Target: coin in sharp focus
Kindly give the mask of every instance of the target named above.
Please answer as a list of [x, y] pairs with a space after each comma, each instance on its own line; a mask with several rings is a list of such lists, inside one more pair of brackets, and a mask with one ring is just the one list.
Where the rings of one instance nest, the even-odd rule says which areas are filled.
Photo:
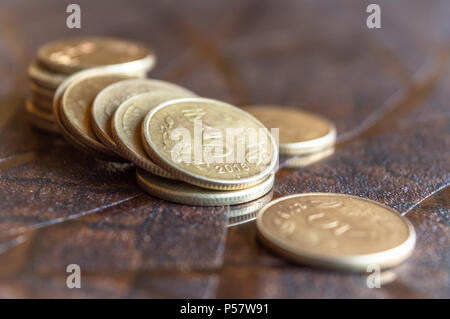
[[160, 104], [169, 100], [193, 95], [194, 94], [186, 90], [182, 90], [170, 92], [165, 90], [154, 90], [154, 91], [137, 95], [130, 98], [123, 102], [118, 108], [114, 114], [111, 123], [112, 134], [115, 144], [116, 151], [121, 155], [145, 170], [150, 172], [156, 175], [168, 178], [175, 179], [174, 176], [153, 162], [149, 157], [143, 148], [141, 138], [141, 124], [147, 113], [153, 108]]
[[104, 88], [113, 83], [130, 78], [129, 76], [122, 74], [102, 74], [80, 79], [75, 81], [68, 86], [63, 95], [61, 101], [60, 117], [65, 127], [70, 131], [71, 135], [77, 139], [83, 144], [107, 156], [115, 157], [115, 153], [99, 142], [94, 133], [91, 127], [90, 112], [90, 107], [97, 94]]
[[188, 96], [195, 96], [195, 94], [182, 87], [168, 82], [151, 79], [129, 79], [111, 85], [102, 90], [97, 96], [92, 104], [91, 113], [92, 126], [95, 133], [102, 143], [113, 149], [117, 146], [111, 135], [111, 118], [116, 109], [127, 99], [138, 94], [158, 90], [164, 90], [170, 92], [179, 92], [184, 94], [177, 97]]
[[37, 54], [39, 62], [47, 68], [56, 72], [67, 74], [71, 74], [78, 71], [101, 66], [122, 66], [125, 68], [134, 68], [149, 71], [155, 63], [155, 55], [151, 50], [141, 44], [126, 40], [102, 37], [88, 37], [86, 38], [74, 38], [61, 40], [48, 43], [43, 46], [39, 49]]
[[410, 222], [392, 209], [373, 201], [359, 197], [341, 194], [325, 193], [310, 193], [293, 195], [280, 198], [270, 203], [259, 212], [257, 220], [257, 229], [261, 241], [277, 252], [292, 260], [302, 263], [343, 270], [366, 271], [369, 265], [376, 265], [382, 268], [392, 267], [402, 262], [410, 256], [415, 244], [415, 231]]
[[43, 68], [36, 62], [30, 64], [28, 71], [28, 75], [30, 79], [42, 86], [49, 89], [55, 90], [67, 77], [67, 75], [59, 74]]
[[38, 128], [52, 133], [59, 134], [58, 126], [56, 124], [52, 113], [45, 112], [36, 107], [30, 100], [26, 100], [26, 110], [28, 119], [32, 125]]
[[[259, 183], [274, 171], [278, 158], [278, 150], [275, 141], [270, 133], [261, 123], [248, 113], [232, 105], [216, 100], [204, 98], [184, 98], [163, 103], [152, 109], [147, 115], [142, 124], [142, 143], [147, 153], [153, 161], [180, 179], [191, 184], [206, 188], [227, 190], [246, 188]], [[180, 141], [173, 138], [181, 134]]]
[[250, 113], [264, 124], [268, 129], [279, 128], [279, 151], [281, 155], [291, 155], [311, 153], [334, 145], [336, 138], [336, 128], [331, 122], [318, 115], [309, 112], [267, 105], [259, 106], [248, 106], [241, 108]]
[[273, 173], [260, 183], [250, 188], [237, 190], [227, 191], [205, 189], [192, 185], [178, 181], [167, 179], [153, 175], [150, 173], [138, 168], [136, 174], [138, 183], [145, 191], [154, 196], [162, 199], [182, 204], [201, 206], [217, 206], [238, 204], [254, 200], [266, 194], [273, 188], [274, 178]]

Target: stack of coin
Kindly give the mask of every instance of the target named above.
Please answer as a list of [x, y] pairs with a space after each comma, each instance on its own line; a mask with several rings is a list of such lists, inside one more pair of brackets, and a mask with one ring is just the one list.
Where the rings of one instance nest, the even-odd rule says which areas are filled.
[[[129, 65], [125, 68], [114, 65], [80, 71], [66, 78], [56, 89], [53, 100], [53, 113], [57, 128], [69, 143], [85, 153], [100, 159], [112, 161], [131, 161], [138, 167], [136, 174], [138, 184], [150, 194], [165, 200], [192, 205], [215, 206], [241, 204], [255, 200], [269, 193], [274, 183], [274, 172], [278, 157], [276, 142], [268, 130], [250, 114], [232, 105], [216, 100], [199, 97], [187, 89], [175, 84], [159, 80], [140, 77], [136, 69]], [[225, 161], [231, 154], [238, 153], [239, 143], [224, 146], [222, 138], [226, 138], [228, 129], [242, 129], [260, 133], [257, 144], [265, 147], [259, 148], [244, 144], [244, 162], [232, 156], [230, 161]], [[177, 152], [191, 155], [184, 162], [173, 156]], [[196, 147], [197, 126], [200, 122], [200, 148]], [[206, 157], [207, 150], [212, 151], [212, 157]], [[180, 137], [184, 143], [179, 143]], [[199, 154], [200, 160], [195, 159]]]
[[253, 106], [246, 106], [242, 108], [257, 118], [269, 129], [278, 129], [279, 149], [280, 156], [284, 156], [283, 163], [283, 167], [302, 167], [310, 164], [328, 156], [334, 153], [334, 146], [336, 139], [336, 129], [333, 123], [318, 115], [305, 111], [289, 108], [267, 105], [255, 105]]
[[32, 62], [28, 69], [28, 74], [30, 81], [30, 95], [26, 103], [26, 110], [29, 120], [34, 126], [52, 133], [59, 133], [53, 113], [53, 98], [59, 85], [71, 75], [79, 71], [97, 67], [113, 66], [117, 69], [127, 70], [132, 69], [140, 76], [144, 76], [155, 65], [155, 57], [152, 51], [137, 43], [118, 39], [93, 37], [91, 38], [74, 38], [47, 43], [38, 50], [36, 61]]

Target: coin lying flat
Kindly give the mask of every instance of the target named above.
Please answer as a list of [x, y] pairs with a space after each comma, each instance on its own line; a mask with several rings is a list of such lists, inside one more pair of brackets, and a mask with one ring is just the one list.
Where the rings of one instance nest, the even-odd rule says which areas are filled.
[[54, 99], [53, 98], [55, 91], [51, 89], [46, 88], [39, 86], [36, 84], [32, 82], [31, 81], [30, 86], [31, 92], [43, 98], [52, 99]]
[[69, 74], [90, 68], [104, 66], [121, 65], [125, 68], [135, 68], [148, 71], [155, 64], [155, 56], [151, 50], [137, 43], [120, 39], [97, 37], [90, 37], [86, 38], [76, 38], [60, 40], [46, 44], [39, 49], [37, 54], [39, 62], [47, 68], [59, 73]]
[[264, 124], [268, 129], [279, 128], [279, 150], [280, 154], [287, 155], [302, 154], [311, 153], [334, 145], [336, 138], [336, 128], [331, 122], [315, 114], [304, 111], [283, 108], [275, 106], [248, 106], [241, 108], [254, 116]]
[[156, 197], [170, 201], [183, 204], [201, 206], [217, 206], [238, 204], [254, 200], [268, 193], [273, 188], [274, 178], [273, 174], [269, 175], [266, 179], [259, 184], [246, 189], [228, 191], [212, 190], [206, 189], [178, 181], [167, 179], [153, 175], [143, 170], [138, 168], [136, 172], [138, 184], [148, 193]]
[[69, 85], [62, 97], [61, 103], [61, 118], [64, 124], [74, 137], [90, 147], [95, 149], [104, 154], [114, 156], [114, 153], [98, 141], [91, 127], [90, 114], [90, 106], [98, 93], [107, 86], [122, 80], [129, 79], [129, 76], [121, 74], [104, 74], [90, 77], [75, 81]]
[[95, 133], [99, 140], [107, 146], [113, 149], [117, 146], [111, 136], [111, 117], [120, 104], [131, 97], [141, 93], [162, 89], [169, 92], [180, 92], [185, 94], [182, 96], [195, 96], [195, 94], [177, 85], [163, 81], [151, 79], [129, 79], [110, 85], [101, 91], [94, 100], [91, 111], [92, 126]]
[[41, 67], [36, 61], [30, 64], [28, 71], [28, 76], [34, 81], [40, 85], [46, 88], [54, 90], [67, 78], [67, 76], [59, 73], [52, 72]]
[[257, 199], [250, 202], [236, 205], [231, 205], [229, 208], [228, 217], [228, 227], [236, 226], [242, 224], [247, 223], [256, 219], [258, 211], [272, 200], [273, 194], [273, 190], [265, 195]]
[[[229, 104], [215, 100], [203, 98], [185, 98], [166, 102], [152, 109], [147, 115], [142, 124], [142, 141], [144, 148], [153, 161], [180, 179], [197, 186], [214, 189], [239, 189], [249, 187], [260, 182], [273, 172], [277, 163], [278, 151], [274, 139], [262, 124], [249, 114]], [[227, 133], [232, 136], [226, 139]]]
[[171, 92], [164, 90], [154, 90], [154, 91], [137, 95], [128, 99], [120, 105], [114, 114], [111, 122], [112, 134], [116, 147], [118, 153], [145, 170], [159, 176], [175, 179], [175, 177], [152, 161], [143, 148], [141, 138], [141, 124], [147, 113], [153, 108], [160, 104], [169, 100], [183, 97], [193, 94], [186, 90], [177, 92]]
[[53, 107], [52, 104], [52, 99], [46, 98], [33, 93], [31, 93], [29, 97], [31, 101], [34, 105], [35, 106], [45, 112], [52, 112]]
[[402, 262], [410, 256], [415, 244], [415, 230], [409, 221], [390, 208], [373, 201], [359, 197], [341, 194], [323, 193], [310, 193], [287, 196], [277, 199], [262, 209], [258, 215], [257, 222], [257, 228], [260, 239], [273, 250], [295, 261], [303, 263], [345, 270], [366, 271], [369, 265], [375, 264], [382, 268], [392, 267]]
[[305, 167], [320, 161], [334, 154], [335, 149], [333, 146], [308, 154], [289, 156], [280, 157], [280, 167], [290, 169], [295, 169]]
[[44, 112], [35, 106], [31, 101], [27, 100], [26, 103], [26, 107], [27, 117], [31, 124], [38, 128], [52, 133], [59, 134], [59, 131], [54, 119], [53, 113]]

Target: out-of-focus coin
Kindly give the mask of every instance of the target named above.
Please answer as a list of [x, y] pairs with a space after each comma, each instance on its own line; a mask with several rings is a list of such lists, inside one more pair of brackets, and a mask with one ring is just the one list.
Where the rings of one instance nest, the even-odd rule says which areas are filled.
[[171, 173], [176, 177], [191, 184], [206, 188], [227, 190], [247, 188], [259, 183], [274, 171], [278, 157], [278, 148], [272, 136], [261, 123], [245, 111], [224, 102], [203, 98], [184, 98], [166, 102], [152, 109], [147, 115], [143, 122], [142, 129], [142, 141], [144, 148], [153, 161]]
[[38, 128], [52, 133], [59, 134], [58, 126], [56, 124], [52, 113], [44, 112], [36, 107], [31, 101], [27, 100], [26, 103], [26, 107], [27, 117], [32, 125]]
[[122, 74], [102, 74], [77, 80], [68, 86], [63, 95], [61, 102], [61, 111], [60, 115], [63, 123], [73, 136], [84, 144], [93, 149], [108, 156], [114, 157], [116, 155], [112, 151], [98, 141], [91, 127], [90, 114], [90, 107], [97, 94], [104, 88], [109, 85], [125, 79], [129, 79], [129, 76]]
[[136, 172], [138, 184], [147, 192], [152, 195], [159, 198], [183, 204], [202, 206], [217, 206], [238, 204], [251, 201], [262, 196], [267, 193], [272, 189], [274, 181], [274, 174], [269, 175], [265, 180], [251, 188], [229, 191], [211, 190], [198, 187], [178, 181], [167, 179], [153, 175], [143, 170], [138, 168]]
[[319, 116], [309, 112], [272, 106], [247, 106], [242, 108], [253, 115], [265, 125], [268, 129], [279, 128], [279, 154], [286, 155], [305, 154], [314, 152], [334, 145], [336, 138], [336, 128], [331, 122]]
[[194, 94], [186, 90], [173, 91], [171, 92], [164, 90], [154, 90], [153, 92], [143, 93], [130, 98], [123, 102], [116, 111], [111, 122], [112, 134], [116, 147], [118, 153], [122, 156], [130, 160], [138, 166], [151, 173], [160, 176], [173, 179], [174, 176], [153, 162], [149, 157], [143, 148], [141, 138], [141, 124], [146, 115], [151, 109], [160, 104], [169, 100], [185, 97]]
[[410, 256], [415, 244], [415, 231], [410, 222], [392, 209], [373, 201], [359, 197], [341, 194], [323, 193], [311, 193], [287, 196], [277, 199], [262, 209], [257, 217], [257, 228], [259, 236], [264, 243], [277, 252], [295, 261], [302, 263], [345, 270], [366, 271], [369, 265], [376, 265], [382, 268], [392, 267], [402, 262]]
[[55, 91], [38, 85], [32, 82], [30, 84], [31, 93], [36, 94], [42, 98], [53, 99]]
[[46, 88], [54, 90], [68, 77], [62, 74], [56, 73], [45, 69], [40, 66], [36, 61], [30, 64], [28, 71], [28, 75], [30, 79], [42, 86]]
[[40, 96], [34, 93], [31, 93], [29, 97], [31, 102], [33, 103], [33, 105], [45, 112], [52, 112], [53, 107], [52, 106], [52, 99]]
[[82, 70], [95, 67], [108, 66], [120, 66], [125, 69], [130, 68], [149, 71], [155, 63], [155, 56], [152, 51], [140, 44], [125, 40], [111, 38], [93, 37], [87, 38], [76, 38], [60, 40], [46, 44], [39, 49], [37, 54], [39, 62], [49, 69], [59, 73], [70, 74]]
[[111, 118], [116, 109], [127, 99], [138, 94], [158, 90], [164, 90], [170, 92], [179, 92], [184, 94], [184, 96], [195, 96], [195, 94], [177, 85], [163, 81], [151, 79], [129, 79], [110, 85], [101, 91], [94, 100], [91, 111], [92, 126], [95, 133], [101, 142], [112, 149], [116, 148], [116, 144], [111, 136]]
[[305, 167], [315, 163], [324, 159], [334, 154], [335, 149], [333, 145], [332, 147], [324, 148], [323, 150], [319, 150], [313, 153], [300, 155], [288, 156], [280, 156], [280, 167], [285, 168], [291, 169], [295, 169]]

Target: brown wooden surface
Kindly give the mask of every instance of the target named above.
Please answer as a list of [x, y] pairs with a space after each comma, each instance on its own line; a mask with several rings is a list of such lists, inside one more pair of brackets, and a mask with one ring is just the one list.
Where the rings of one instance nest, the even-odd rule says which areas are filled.
[[[359, 297], [449, 297], [450, 237], [449, 197], [450, 165], [450, 71], [447, 56], [450, 43], [450, 3], [446, 1], [378, 1], [382, 8], [382, 30], [368, 30], [365, 25], [367, 1], [200, 1], [78, 1], [82, 9], [82, 30], [70, 30], [65, 27], [65, 1], [3, 0], [0, 8], [0, 297], [243, 297], [248, 298]], [[277, 173], [273, 196], [315, 191], [355, 194], [389, 205], [408, 217], [415, 225], [418, 237], [416, 251], [407, 262], [386, 274], [391, 280], [378, 289], [366, 288], [366, 275], [347, 274], [294, 265], [268, 251], [257, 241], [254, 222], [228, 227], [230, 207], [204, 208], [177, 205], [145, 195], [135, 184], [133, 167], [96, 161], [76, 151], [61, 139], [35, 130], [24, 119], [24, 103], [27, 93], [26, 67], [32, 60], [39, 45], [57, 38], [78, 35], [101, 35], [122, 37], [141, 41], [153, 47], [158, 54], [158, 64], [150, 76], [182, 84], [201, 95], [225, 100], [238, 105], [258, 103], [283, 105], [307, 109], [325, 115], [337, 124], [340, 142], [333, 155], [308, 167], [293, 169], [283, 168]], [[66, 289], [66, 265], [78, 263], [82, 270], [82, 289]]]

